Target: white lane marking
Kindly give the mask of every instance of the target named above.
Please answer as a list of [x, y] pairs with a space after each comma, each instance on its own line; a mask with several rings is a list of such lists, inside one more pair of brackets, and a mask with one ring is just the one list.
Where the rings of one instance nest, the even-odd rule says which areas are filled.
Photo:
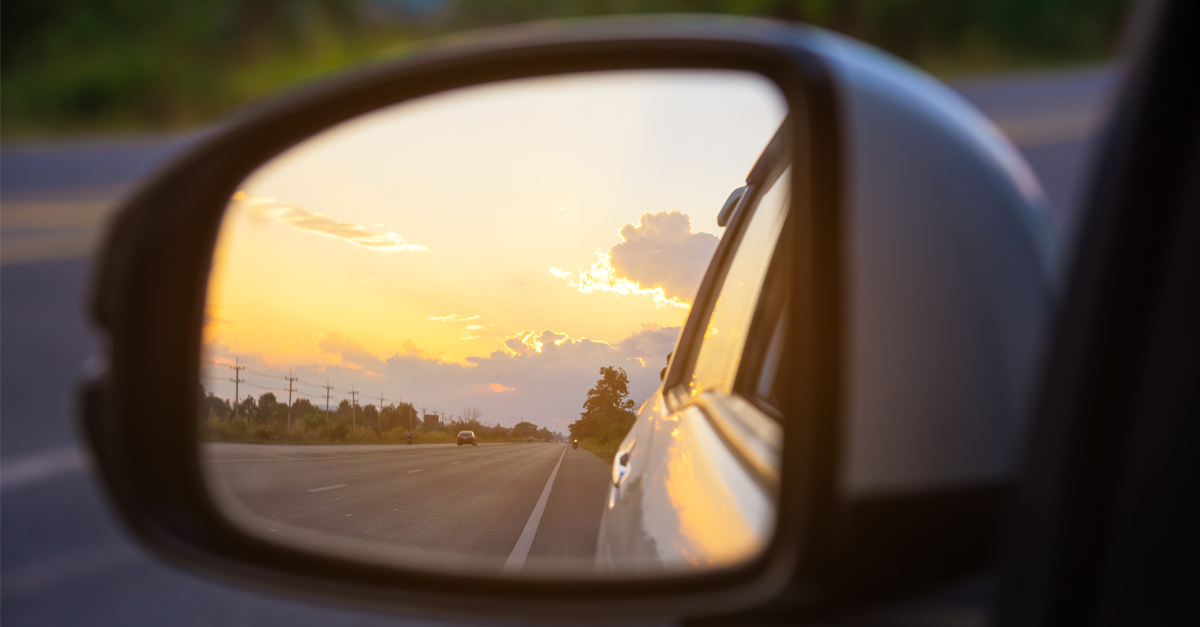
[[413, 470], [407, 471], [407, 474], [418, 473], [416, 472], [421, 472], [425, 469], [417, 469]]
[[563, 452], [551, 473], [545, 486], [523, 531], [506, 562], [503, 568], [503, 572], [519, 573], [527, 557], [535, 536], [556, 476], [565, 453], [565, 446]]
[[307, 490], [309, 492], [318, 492], [335, 489], [343, 487], [347, 487], [347, 484], [338, 484], [335, 485], [318, 488]]
[[458, 464], [462, 462], [455, 461], [457, 462], [452, 462], [451, 465]]
[[63, 475], [82, 471], [86, 469], [86, 462], [82, 450], [73, 443], [64, 446], [38, 451], [4, 459], [0, 466], [0, 491], [5, 492], [36, 484]]

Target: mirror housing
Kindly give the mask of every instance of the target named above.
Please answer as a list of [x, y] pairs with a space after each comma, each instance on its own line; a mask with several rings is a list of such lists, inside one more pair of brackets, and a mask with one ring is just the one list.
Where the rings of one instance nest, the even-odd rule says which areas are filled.
[[[822, 31], [751, 19], [665, 17], [551, 23], [507, 29], [318, 84], [242, 112], [216, 128], [195, 148], [163, 170], [129, 201], [112, 226], [94, 284], [93, 313], [109, 342], [108, 370], [84, 389], [83, 430], [116, 509], [143, 544], [166, 558], [201, 572], [290, 593], [419, 614], [522, 619], [664, 620], [745, 612], [769, 603], [773, 610], [810, 610], [960, 576], [988, 565], [1021, 429], [1013, 425], [990, 465], [970, 466], [989, 442], [971, 430], [999, 420], [1020, 420], [1053, 290], [1054, 263], [1049, 233], [1039, 215], [1040, 191], [1018, 155], [979, 116], [929, 81], [863, 47]], [[737, 568], [657, 580], [554, 581], [447, 576], [375, 566], [282, 548], [240, 533], [212, 503], [199, 468], [194, 396], [208, 275], [223, 210], [239, 182], [259, 165], [298, 142], [345, 120], [405, 100], [486, 82], [577, 72], [653, 68], [716, 68], [754, 71], [774, 81], [788, 100], [795, 186], [791, 209], [793, 323], [794, 389], [785, 403], [786, 424], [776, 535], [760, 558]], [[924, 287], [920, 264], [883, 277], [869, 272], [893, 261], [875, 250], [902, 254], [927, 247], [929, 238], [917, 232], [908, 245], [874, 240], [857, 227], [869, 213], [933, 202], [942, 215], [903, 230], [911, 232], [964, 209], [962, 200], [974, 193], [983, 196], [982, 209], [930, 237], [985, 239], [992, 227], [1005, 231], [996, 262], [979, 270], [985, 296], [1007, 295], [1020, 325], [999, 330], [1014, 350], [986, 348], [1003, 356], [1003, 416], [985, 415], [955, 434], [965, 442], [958, 454], [939, 454], [937, 431], [962, 408], [952, 402], [901, 419], [884, 425], [872, 399], [889, 398], [888, 376], [873, 371], [872, 332], [890, 333], [888, 324], [860, 306], [889, 291], [876, 282], [907, 278]], [[956, 189], [940, 166], [963, 155], [977, 189]], [[896, 166], [914, 141], [933, 144], [927, 157]], [[919, 307], [911, 310], [933, 334], [943, 319]], [[954, 343], [939, 364], [969, 349]], [[991, 320], [987, 311], [954, 314]], [[925, 260], [936, 266], [945, 260], [935, 252]], [[974, 390], [993, 388], [971, 378]], [[674, 359], [666, 381], [684, 360]]]

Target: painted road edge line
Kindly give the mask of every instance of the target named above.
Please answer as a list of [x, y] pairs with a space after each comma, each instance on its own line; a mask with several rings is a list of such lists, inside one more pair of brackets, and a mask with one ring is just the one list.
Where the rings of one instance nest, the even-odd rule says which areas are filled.
[[309, 492], [318, 492], [335, 489], [343, 487], [347, 487], [347, 484], [339, 484], [335, 485], [318, 488], [306, 490]]
[[565, 454], [565, 445], [559, 459], [550, 475], [542, 493], [539, 498], [523, 531], [506, 562], [503, 568], [503, 572], [519, 573], [527, 557], [541, 519], [556, 476]]

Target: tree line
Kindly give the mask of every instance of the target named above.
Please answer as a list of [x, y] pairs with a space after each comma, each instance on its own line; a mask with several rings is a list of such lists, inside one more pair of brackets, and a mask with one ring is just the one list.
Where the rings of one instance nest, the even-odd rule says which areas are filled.
[[[436, 429], [427, 429], [418, 411], [411, 403], [403, 402], [378, 406], [372, 403], [364, 405], [344, 399], [335, 407], [327, 411], [306, 398], [295, 399], [290, 407], [286, 401], [279, 400], [273, 392], [262, 393], [257, 399], [249, 394], [235, 406], [228, 400], [217, 396], [200, 385], [198, 397], [200, 419], [209, 424], [217, 440], [232, 438], [221, 437], [222, 433], [243, 436], [231, 439], [271, 440], [271, 436], [287, 430], [289, 411], [292, 428], [303, 430], [318, 439], [341, 441], [350, 436], [352, 430], [373, 432], [378, 435], [400, 432], [422, 433], [435, 431], [454, 434], [469, 429], [482, 439], [503, 441], [513, 439], [563, 440], [566, 436], [522, 419], [510, 429], [498, 423], [490, 425], [482, 422], [483, 414], [477, 407], [467, 406], [456, 416], [439, 416], [440, 423]], [[232, 421], [244, 424], [221, 428], [218, 424]]]

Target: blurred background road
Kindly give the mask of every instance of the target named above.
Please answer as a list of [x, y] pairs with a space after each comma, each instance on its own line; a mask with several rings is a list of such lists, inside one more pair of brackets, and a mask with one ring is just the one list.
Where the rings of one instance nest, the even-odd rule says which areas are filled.
[[[73, 390], [83, 374], [98, 367], [94, 357], [101, 344], [85, 316], [91, 256], [117, 203], [141, 181], [202, 136], [202, 132], [113, 141], [9, 143], [0, 154], [0, 300], [3, 304], [0, 363], [0, 499], [0, 549], [2, 553], [2, 621], [7, 625], [239, 625], [287, 623], [294, 625], [396, 625], [395, 618], [270, 596], [211, 581], [171, 567], [136, 547], [114, 519], [76, 442]], [[1027, 158], [1049, 195], [1055, 224], [1067, 240], [1080, 220], [1076, 208], [1098, 132], [1106, 119], [1110, 98], [1120, 76], [1119, 66], [1107, 65], [1079, 69], [1009, 75], [960, 81], [952, 85], [995, 121]], [[409, 619], [402, 624], [431, 624]]]

